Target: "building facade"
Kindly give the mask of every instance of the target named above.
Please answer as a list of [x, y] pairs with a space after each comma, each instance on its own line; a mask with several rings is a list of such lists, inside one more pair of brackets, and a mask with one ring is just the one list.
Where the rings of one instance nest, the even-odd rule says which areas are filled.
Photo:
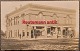
[[[11, 39], [11, 38], [14, 39], [50, 39], [51, 37], [51, 39], [66, 38], [75, 38], [76, 32], [75, 28], [76, 26], [76, 11], [75, 10], [60, 8], [53, 7], [42, 5], [29, 4], [24, 6], [23, 6], [18, 9], [17, 9], [14, 11], [6, 15], [6, 29], [7, 27], [6, 34], [6, 38]], [[52, 20], [56, 20], [57, 22], [57, 24], [22, 24], [22, 20], [32, 21], [30, 20], [36, 21], [34, 20], [39, 21], [46, 20], [44, 21]]]

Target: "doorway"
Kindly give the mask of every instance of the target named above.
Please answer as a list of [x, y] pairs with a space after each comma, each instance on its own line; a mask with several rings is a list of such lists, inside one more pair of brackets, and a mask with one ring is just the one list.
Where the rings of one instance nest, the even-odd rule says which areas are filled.
[[31, 38], [36, 38], [40, 36], [42, 36], [42, 34], [44, 26], [32, 26], [31, 34]]

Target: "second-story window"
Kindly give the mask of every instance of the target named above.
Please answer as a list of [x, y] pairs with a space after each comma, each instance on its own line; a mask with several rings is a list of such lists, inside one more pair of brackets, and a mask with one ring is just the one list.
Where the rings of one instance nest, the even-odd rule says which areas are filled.
[[6, 22], [6, 26], [10, 25], [9, 24], [9, 20], [7, 18]]
[[9, 20], [9, 27], [10, 25], [10, 18]]
[[14, 17], [14, 25], [15, 25], [19, 24], [19, 20], [18, 22], [19, 16], [15, 16], [17, 17]]
[[18, 20], [18, 24], [19, 26], [19, 22]]
[[15, 16], [14, 18], [14, 26], [15, 24]]
[[17, 16], [17, 23], [19, 26], [19, 18], [21, 17]]
[[16, 18], [16, 26], [17, 24], [17, 16]]
[[25, 13], [24, 13], [20, 15], [22, 16], [21, 17], [25, 16]]
[[11, 27], [12, 25], [12, 17], [11, 19]]

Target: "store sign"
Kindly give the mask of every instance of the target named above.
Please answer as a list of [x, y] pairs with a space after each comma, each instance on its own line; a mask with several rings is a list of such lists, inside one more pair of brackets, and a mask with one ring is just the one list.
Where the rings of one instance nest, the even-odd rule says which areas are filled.
[[24, 20], [22, 20], [22, 24], [57, 24], [57, 21], [55, 20], [50, 20], [46, 21], [44, 20], [40, 21], [36, 21], [35, 19], [35, 21], [31, 20], [30, 21]]

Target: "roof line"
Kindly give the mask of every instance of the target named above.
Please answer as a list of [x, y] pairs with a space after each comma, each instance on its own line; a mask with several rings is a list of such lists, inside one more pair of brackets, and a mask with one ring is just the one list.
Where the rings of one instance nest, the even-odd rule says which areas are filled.
[[48, 10], [53, 10], [60, 11], [69, 12], [73, 13], [77, 11], [73, 9], [68, 9], [64, 8], [54, 7], [43, 5], [34, 4], [30, 3], [30, 4], [25, 5], [18, 9], [13, 11], [14, 12], [12, 12], [6, 15], [8, 15], [8, 16], [12, 14], [14, 14], [25, 9], [30, 7], [31, 8], [36, 8]]

